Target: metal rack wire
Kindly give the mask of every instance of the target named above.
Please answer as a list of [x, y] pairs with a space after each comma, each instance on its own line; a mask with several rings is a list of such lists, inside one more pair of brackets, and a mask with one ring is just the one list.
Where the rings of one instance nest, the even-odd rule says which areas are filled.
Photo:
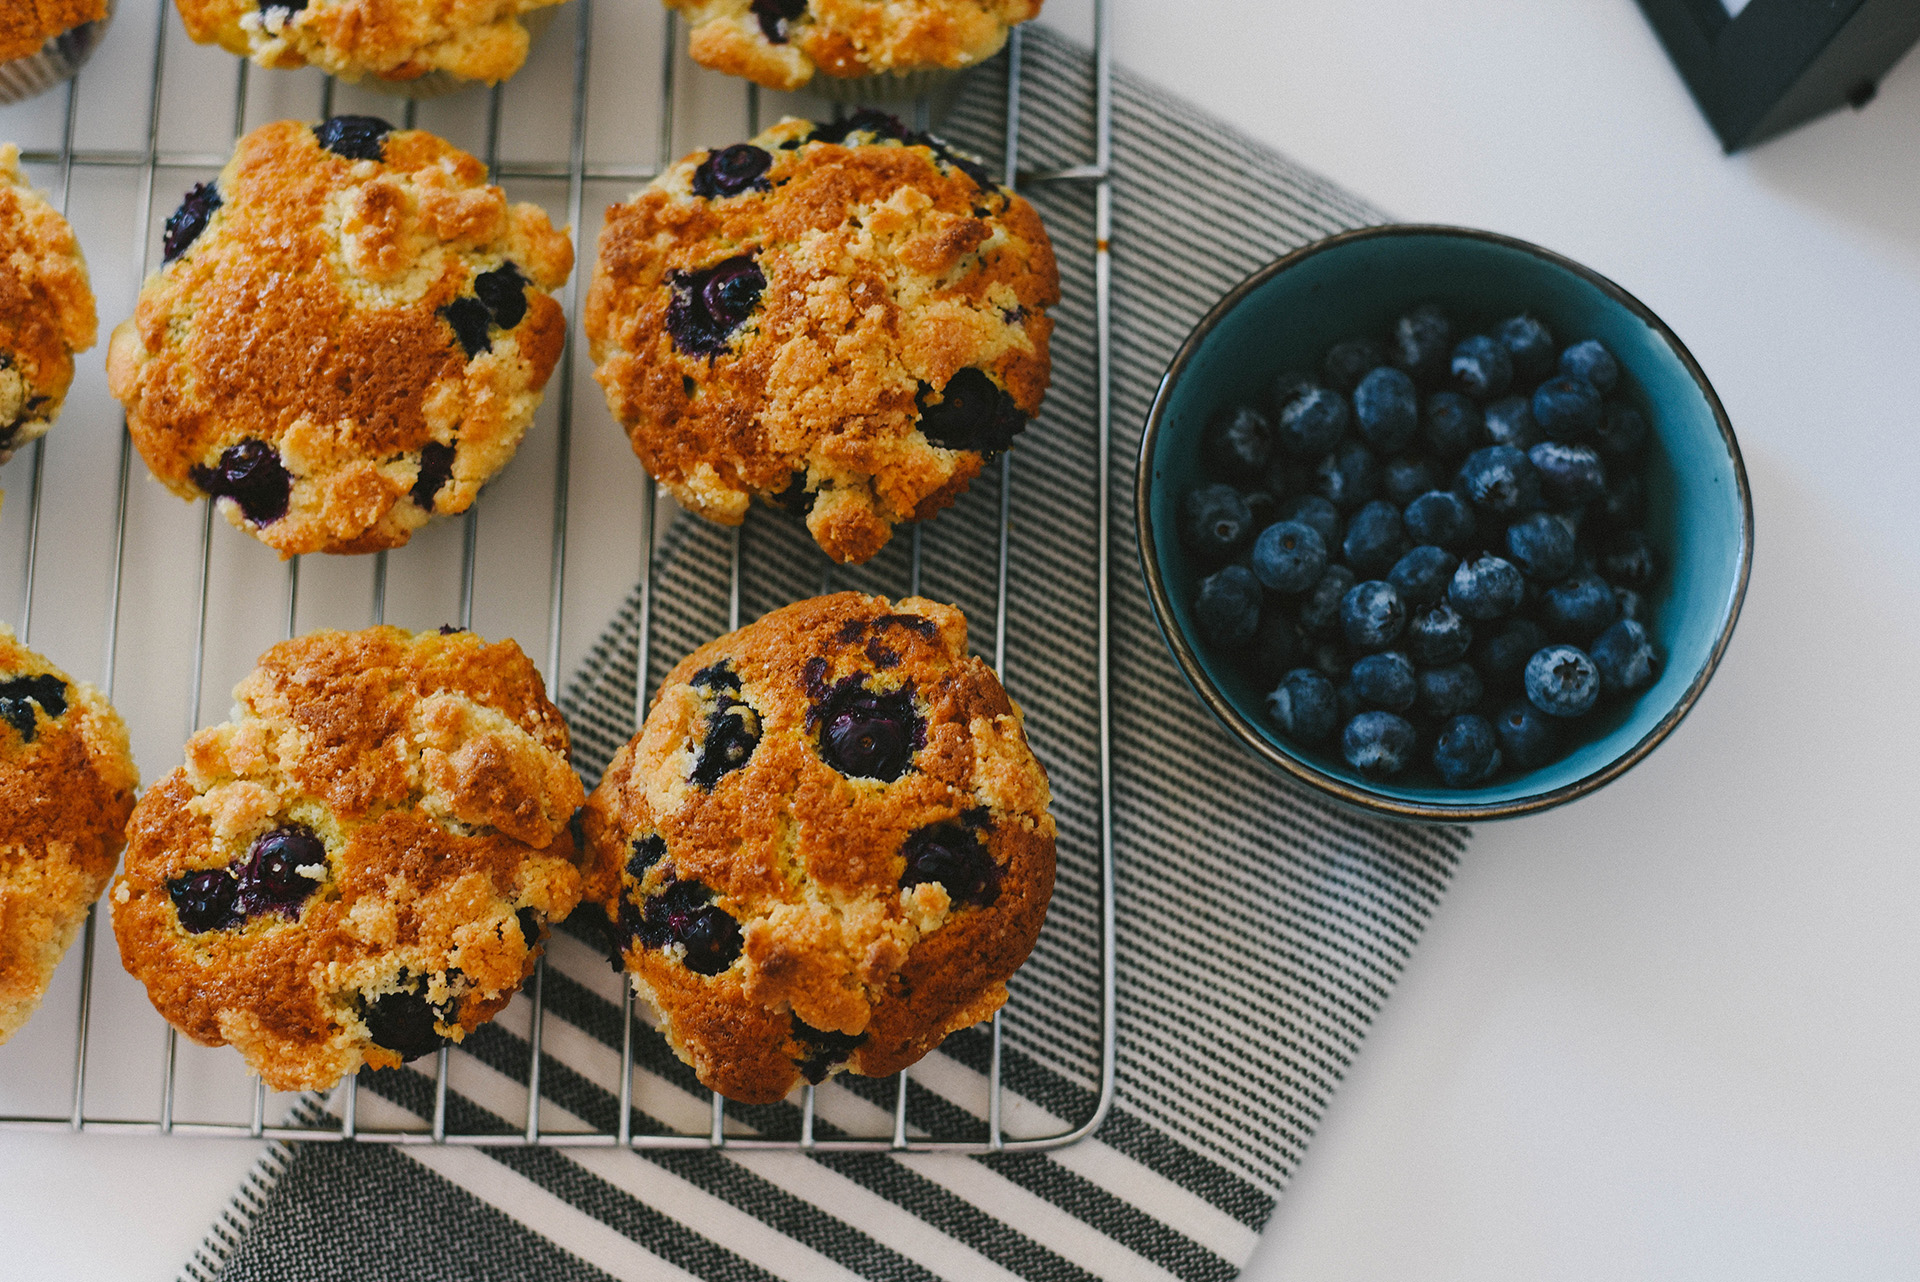
[[[816, 1087], [803, 1087], [798, 1138], [772, 1138], [730, 1130], [726, 1100], [714, 1093], [705, 1133], [637, 1133], [633, 1125], [636, 1037], [643, 1035], [630, 986], [622, 986], [618, 1124], [605, 1130], [543, 1127], [542, 1091], [548, 962], [543, 956], [527, 988], [527, 1104], [524, 1126], [517, 1135], [459, 1130], [449, 1124], [449, 1050], [441, 1048], [434, 1063], [431, 1114], [425, 1126], [365, 1124], [357, 1076], [347, 1078], [325, 1109], [316, 1098], [302, 1109], [286, 1096], [273, 1108], [265, 1084], [254, 1078], [250, 1121], [240, 1124], [179, 1117], [179, 1034], [167, 1028], [157, 1113], [149, 1118], [106, 1115], [89, 1109], [89, 1025], [94, 1016], [98, 907], [87, 916], [78, 952], [70, 1106], [66, 1115], [0, 1112], [0, 1128], [389, 1143], [898, 1151], [1008, 1151], [1068, 1145], [1097, 1129], [1113, 1097], [1115, 1064], [1114, 887], [1108, 701], [1109, 493], [1101, 483], [1097, 512], [1099, 763], [1098, 865], [1101, 903], [1099, 971], [1085, 978], [1099, 989], [1100, 1027], [1097, 1100], [1091, 1113], [1047, 1134], [1008, 1135], [1003, 1115], [1003, 1024], [992, 1022], [985, 1140], [909, 1133], [909, 1069], [897, 1077], [890, 1135], [816, 1136]], [[652, 164], [589, 164], [590, 63], [594, 50], [594, 0], [576, 0], [565, 163], [502, 162], [503, 88], [486, 97], [485, 158], [495, 179], [564, 182], [567, 221], [579, 234], [589, 182], [643, 183], [675, 159], [676, 91], [682, 60], [671, 11], [664, 18], [655, 156]], [[1024, 38], [1017, 29], [1008, 46], [1004, 178], [1008, 184], [1085, 183], [1094, 191], [1094, 243], [1083, 247], [1091, 259], [1097, 353], [1097, 458], [1109, 458], [1110, 304], [1108, 263], [1110, 130], [1109, 0], [1093, 0], [1095, 151], [1084, 163], [1042, 171], [1020, 169]], [[153, 34], [144, 148], [77, 146], [81, 80], [67, 83], [59, 148], [24, 151], [25, 162], [58, 166], [57, 202], [68, 213], [77, 169], [132, 171], [137, 177], [136, 282], [152, 267], [154, 193], [161, 172], [219, 168], [228, 157], [205, 150], [163, 147], [162, 115], [169, 43], [183, 40], [168, 5]], [[545, 673], [557, 699], [562, 670], [577, 342], [568, 342], [549, 393], [556, 423]], [[125, 607], [133, 449], [121, 424], [101, 686], [115, 695]], [[655, 486], [641, 485], [635, 725], [644, 717], [653, 644], [659, 509]], [[202, 725], [215, 528], [212, 504], [202, 504], [185, 731], [190, 736]], [[46, 490], [47, 443], [43, 438], [29, 452], [20, 637], [31, 642]], [[998, 551], [993, 651], [996, 669], [1007, 668], [1013, 454], [1000, 458]], [[473, 626], [481, 503], [463, 517], [458, 575], [458, 623]], [[284, 567], [284, 636], [296, 634], [303, 563], [296, 557]], [[388, 607], [389, 553], [373, 557], [370, 623], [385, 622]], [[740, 626], [743, 570], [739, 529], [730, 543], [729, 627]], [[242, 61], [231, 107], [234, 139], [248, 126], [250, 75]], [[922, 527], [911, 532], [910, 592], [921, 587]], [[577, 319], [584, 265], [571, 276], [562, 297], [566, 314]], [[761, 93], [746, 86], [746, 113], [757, 133]], [[329, 79], [321, 87], [319, 115], [333, 115], [335, 84]], [[918, 126], [925, 129], [929, 113], [925, 100], [917, 105]], [[404, 124], [414, 126], [418, 104], [408, 101]]]

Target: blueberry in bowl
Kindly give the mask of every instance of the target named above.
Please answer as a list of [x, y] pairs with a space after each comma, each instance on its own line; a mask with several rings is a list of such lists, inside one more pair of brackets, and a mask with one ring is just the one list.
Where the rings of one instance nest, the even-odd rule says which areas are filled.
[[[1678, 338], [1643, 304], [1602, 276], [1552, 252], [1485, 231], [1409, 225], [1359, 229], [1298, 249], [1235, 288], [1192, 332], [1160, 385], [1141, 441], [1135, 519], [1150, 602], [1177, 666], [1207, 708], [1249, 750], [1291, 780], [1377, 814], [1443, 822], [1528, 814], [1591, 793], [1651, 753], [1695, 704], [1727, 647], [1741, 608], [1752, 552], [1752, 507], [1737, 441], [1707, 377]], [[1244, 505], [1246, 516], [1203, 534], [1198, 510], [1239, 518], [1242, 509], [1219, 494], [1203, 504], [1187, 496], [1228, 479], [1222, 464], [1234, 452], [1252, 463], [1262, 420], [1272, 426], [1268, 472], [1287, 482]]]

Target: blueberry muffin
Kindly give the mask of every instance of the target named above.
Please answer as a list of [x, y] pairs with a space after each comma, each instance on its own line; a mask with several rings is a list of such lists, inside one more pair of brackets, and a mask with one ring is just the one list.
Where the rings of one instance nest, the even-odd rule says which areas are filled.
[[433, 515], [464, 512], [487, 479], [508, 463], [533, 416], [566, 337], [561, 307], [550, 296], [572, 269], [572, 242], [533, 204], [510, 204], [476, 159], [425, 131], [396, 129], [373, 117], [345, 116], [314, 126], [283, 120], [248, 134], [216, 182], [195, 185], [166, 224], [162, 268], [145, 282], [134, 317], [114, 329], [108, 353], [109, 386], [126, 407], [132, 437], [155, 476], [181, 497], [215, 499], [231, 522], [284, 554], [373, 551], [401, 545]]
[[865, 562], [886, 543], [896, 522], [924, 519], [953, 502], [990, 456], [1008, 448], [1039, 407], [1049, 376], [1047, 307], [1059, 300], [1056, 262], [1040, 218], [1027, 201], [992, 181], [980, 165], [878, 113], [863, 112], [836, 126], [788, 119], [749, 143], [688, 156], [607, 216], [585, 318], [599, 380], [641, 459], [686, 507], [719, 524], [739, 525], [754, 495], [802, 512], [818, 544], [839, 562]]
[[1034, 948], [1054, 883], [1054, 832], [1046, 774], [1028, 747], [1020, 715], [988, 665], [967, 653], [965, 620], [957, 609], [916, 598], [897, 602], [846, 593], [795, 603], [693, 652], [666, 679], [639, 735], [616, 755], [585, 811], [595, 895], [607, 910], [617, 959], [658, 1014], [669, 1042], [706, 1085], [740, 1102], [774, 1102], [802, 1078], [816, 1083], [840, 1069], [879, 1077], [920, 1060], [950, 1033], [986, 1019], [1007, 1000], [1006, 982]]
[[571, 912], [583, 887], [573, 817], [585, 794], [568, 761], [569, 734], [532, 664], [512, 641], [489, 645], [469, 632], [420, 633], [384, 627], [353, 633], [319, 632], [274, 646], [237, 688], [234, 720], [193, 736], [183, 766], [148, 791], [132, 816], [126, 865], [110, 896], [122, 960], [169, 1022], [200, 1044], [232, 1044], [275, 1090], [326, 1089], [364, 1063], [389, 1068], [461, 1039], [504, 1007], [533, 967], [549, 925]]
[[96, 332], [95, 304], [85, 263], [71, 226], [22, 176], [17, 145], [0, 142], [0, 463], [5, 463], [13, 451], [44, 435], [58, 414], [73, 377], [73, 354], [93, 346]]
[[1005, 44], [1010, 27], [1038, 16], [1042, 0], [790, 0], [663, 0], [670, 7], [683, 12], [690, 27], [689, 54], [704, 67], [744, 77], [775, 90], [798, 90], [814, 80], [816, 73], [838, 80], [963, 70], [994, 56]]
[[0, 0], [0, 103], [12, 103], [33, 96], [74, 75], [102, 41], [112, 15], [113, 0]]
[[19, 643], [10, 629], [0, 623], [0, 1043], [4, 1043], [36, 1009], [59, 962], [112, 873], [121, 848], [138, 781], [122, 720], [99, 690], [74, 680]]
[[555, 4], [560, 0], [290, 0], [285, 4], [256, 0], [176, 0], [188, 35], [198, 43], [214, 43], [265, 68], [296, 69], [312, 65], [344, 80], [403, 84], [442, 73], [464, 82], [498, 83], [514, 74], [526, 60], [531, 36], [522, 16]]

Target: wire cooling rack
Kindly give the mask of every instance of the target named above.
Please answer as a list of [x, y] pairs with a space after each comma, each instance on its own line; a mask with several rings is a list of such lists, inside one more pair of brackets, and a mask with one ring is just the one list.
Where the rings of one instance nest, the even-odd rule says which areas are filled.
[[[578, 310], [600, 211], [688, 150], [755, 133], [774, 107], [816, 117], [836, 109], [771, 93], [692, 67], [672, 15], [656, 6], [572, 0], [518, 77], [492, 92], [402, 104], [310, 73], [265, 73], [187, 40], [171, 5], [125, 6], [96, 59], [67, 87], [0, 114], [0, 134], [21, 141], [24, 162], [76, 225], [89, 258], [105, 330], [130, 312], [176, 190], [221, 168], [236, 137], [268, 120], [361, 111], [432, 129], [485, 157], [497, 182], [565, 217], [581, 260], [562, 297], [574, 331], [521, 457], [460, 521], [435, 523], [394, 554], [277, 563], [201, 504], [189, 507], [142, 482], [120, 410], [106, 394], [99, 349], [86, 358], [58, 426], [0, 472], [14, 502], [0, 509], [0, 556], [15, 548], [18, 570], [0, 564], [0, 590], [17, 583], [19, 633], [85, 679], [73, 657], [101, 646], [97, 682], [125, 713], [148, 782], [178, 764], [181, 738], [219, 715], [209, 707], [270, 642], [304, 629], [395, 621], [417, 627], [451, 618], [491, 635], [546, 636], [544, 673], [553, 693], [638, 575], [637, 725], [648, 697], [660, 533], [671, 518], [602, 411], [579, 347]], [[999, 1151], [1065, 1146], [1096, 1130], [1114, 1096], [1114, 888], [1108, 725], [1108, 490], [1099, 483], [1097, 545], [1098, 763], [1098, 822], [1080, 856], [1098, 868], [1100, 947], [1084, 981], [1100, 1017], [1091, 1060], [1072, 1074], [1096, 1086], [1087, 1115], [1021, 1126], [1006, 1116], [1002, 1022], [993, 1020], [985, 1067], [985, 1126], [948, 1136], [909, 1126], [910, 1077], [931, 1062], [898, 1075], [888, 1131], [880, 1108], [833, 1110], [834, 1084], [803, 1088], [797, 1137], [774, 1137], [729, 1117], [726, 1101], [712, 1093], [702, 1126], [670, 1108], [680, 1125], [635, 1127], [636, 1052], [650, 1031], [621, 982], [616, 1126], [547, 1125], [541, 1080], [548, 1029], [548, 958], [502, 1018], [525, 1038], [525, 1122], [515, 1135], [450, 1120], [455, 1058], [442, 1048], [432, 1066], [429, 1105], [363, 1108], [357, 1075], [326, 1097], [270, 1094], [230, 1050], [198, 1048], [160, 1025], [139, 988], [102, 950], [97, 904], [36, 1017], [0, 1053], [0, 1128], [424, 1144]], [[1016, 30], [1007, 52], [1004, 177], [1020, 185], [1085, 184], [1093, 190], [1092, 243], [1055, 243], [1060, 256], [1090, 263], [1098, 373], [1094, 422], [1050, 427], [1095, 433], [1101, 478], [1109, 455], [1109, 0], [1081, 4], [1095, 53], [1093, 153], [1078, 164], [1022, 171], [1023, 34]], [[999, 539], [992, 654], [1006, 671], [1013, 454], [998, 466]], [[731, 533], [728, 626], [741, 624], [742, 543]], [[908, 591], [920, 591], [922, 538], [938, 539], [939, 525], [913, 528]], [[1047, 1020], [1045, 985], [1021, 1017]], [[595, 431], [575, 435], [575, 418], [592, 415]], [[925, 99], [912, 106], [922, 129], [931, 115]], [[841, 1119], [815, 1130], [817, 1108]]]

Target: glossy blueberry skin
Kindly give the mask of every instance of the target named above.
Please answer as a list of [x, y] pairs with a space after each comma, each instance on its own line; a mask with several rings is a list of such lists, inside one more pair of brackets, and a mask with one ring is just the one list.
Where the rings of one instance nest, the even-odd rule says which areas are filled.
[[1619, 366], [1614, 356], [1599, 340], [1589, 339], [1569, 346], [1560, 355], [1558, 367], [1561, 374], [1586, 381], [1603, 395], [1612, 391], [1619, 377]]
[[452, 1022], [455, 1012], [450, 1004], [441, 1011], [426, 999], [423, 981], [416, 979], [414, 988], [386, 993], [367, 1003], [361, 1013], [370, 1040], [376, 1045], [400, 1055], [403, 1061], [412, 1061], [434, 1052], [448, 1041], [437, 1031], [436, 1022]]
[[1444, 381], [1454, 341], [1452, 325], [1445, 312], [1435, 304], [1424, 304], [1396, 320], [1388, 347], [1389, 362], [1411, 375], [1417, 382], [1430, 385]]
[[1516, 700], [1505, 705], [1492, 722], [1504, 759], [1518, 770], [1529, 770], [1545, 764], [1554, 758], [1559, 748], [1559, 728], [1552, 719], [1543, 714], [1525, 700]]
[[1347, 400], [1337, 392], [1318, 387], [1311, 387], [1283, 403], [1275, 423], [1274, 441], [1277, 447], [1291, 457], [1302, 460], [1315, 459], [1331, 450], [1345, 432], [1350, 422], [1350, 411]]
[[1297, 617], [1300, 627], [1309, 636], [1325, 638], [1342, 635], [1341, 606], [1346, 593], [1356, 584], [1356, 576], [1350, 568], [1342, 565], [1331, 565], [1298, 606]]
[[1356, 573], [1371, 577], [1383, 575], [1398, 559], [1406, 547], [1404, 529], [1399, 509], [1393, 504], [1384, 500], [1374, 500], [1364, 505], [1350, 520], [1341, 546], [1344, 560]]
[[1431, 759], [1436, 771], [1447, 786], [1458, 788], [1471, 787], [1488, 779], [1499, 770], [1502, 759], [1495, 730], [1490, 722], [1478, 715], [1462, 714], [1451, 718], [1442, 729], [1435, 744]]
[[1321, 744], [1331, 738], [1337, 725], [1338, 705], [1334, 685], [1324, 674], [1311, 668], [1297, 668], [1287, 673], [1267, 697], [1268, 712], [1285, 733], [1296, 742], [1310, 746]]
[[952, 903], [988, 906], [998, 898], [999, 871], [986, 844], [974, 830], [951, 823], [920, 829], [908, 837], [901, 850], [906, 864], [899, 883], [903, 889], [936, 882], [946, 889]]
[[772, 164], [773, 158], [769, 152], [744, 142], [712, 151], [695, 171], [691, 184], [692, 194], [705, 198], [725, 198], [751, 190], [766, 191], [772, 188], [765, 176]]
[[1350, 766], [1368, 776], [1383, 778], [1401, 774], [1410, 760], [1416, 744], [1416, 732], [1411, 723], [1396, 714], [1374, 710], [1360, 713], [1347, 722], [1341, 737], [1342, 754]]
[[1459, 476], [1467, 497], [1479, 513], [1499, 521], [1510, 521], [1539, 508], [1541, 500], [1539, 475], [1526, 454], [1511, 446], [1494, 445], [1474, 452], [1463, 464]]
[[1625, 530], [1614, 535], [1603, 545], [1599, 561], [1600, 572], [1614, 585], [1644, 590], [1658, 577], [1659, 561], [1657, 554], [1642, 532], [1637, 530]]
[[1325, 498], [1341, 511], [1349, 511], [1371, 500], [1377, 491], [1378, 471], [1375, 456], [1363, 445], [1355, 441], [1349, 441], [1321, 459], [1315, 468], [1311, 484], [1314, 492]]
[[1413, 704], [1417, 694], [1415, 671], [1412, 664], [1405, 655], [1395, 650], [1365, 656], [1354, 663], [1349, 675], [1356, 699], [1365, 707], [1380, 708], [1397, 713], [1404, 712]]
[[1505, 537], [1508, 558], [1529, 578], [1541, 583], [1554, 583], [1564, 578], [1574, 569], [1576, 556], [1575, 536], [1563, 519], [1546, 513], [1534, 513], [1508, 526]]
[[1472, 660], [1488, 687], [1504, 692], [1518, 691], [1522, 672], [1530, 656], [1547, 643], [1549, 638], [1539, 624], [1529, 619], [1520, 618], [1507, 621], [1496, 630], [1490, 632], [1471, 648]]
[[385, 140], [394, 128], [389, 122], [377, 117], [354, 115], [334, 116], [313, 128], [316, 140], [322, 148], [349, 160], [383, 160]]
[[1417, 435], [1419, 402], [1414, 382], [1408, 374], [1391, 366], [1381, 366], [1367, 372], [1353, 392], [1353, 415], [1358, 435], [1383, 455], [1394, 453], [1409, 445]]
[[1558, 718], [1569, 719], [1585, 715], [1598, 700], [1601, 686], [1599, 673], [1591, 657], [1584, 651], [1569, 645], [1554, 645], [1540, 649], [1529, 659], [1523, 674], [1524, 688], [1528, 701], [1541, 711]]
[[1297, 625], [1283, 610], [1264, 610], [1246, 656], [1250, 673], [1259, 686], [1270, 687], [1303, 661], [1304, 648]]
[[1484, 693], [1482, 678], [1470, 663], [1457, 662], [1452, 664], [1420, 670], [1417, 680], [1417, 704], [1422, 715], [1442, 721], [1468, 711], [1478, 705]]
[[1531, 403], [1533, 417], [1547, 438], [1564, 441], [1586, 440], [1596, 435], [1602, 419], [1601, 393], [1587, 380], [1562, 374], [1548, 380], [1535, 390]]
[[1618, 463], [1631, 462], [1639, 457], [1645, 448], [1650, 432], [1645, 418], [1633, 407], [1615, 402], [1607, 405], [1601, 425], [1596, 433], [1595, 443], [1604, 459]]
[[1179, 531], [1183, 545], [1202, 561], [1216, 564], [1230, 558], [1248, 544], [1254, 534], [1252, 513], [1245, 499], [1231, 485], [1217, 483], [1197, 487], [1183, 496]]
[[1472, 627], [1451, 605], [1441, 601], [1428, 608], [1414, 610], [1406, 628], [1406, 647], [1413, 660], [1423, 667], [1442, 666], [1456, 662], [1467, 654], [1474, 638]]
[[1389, 460], [1381, 469], [1380, 489], [1384, 498], [1398, 508], [1404, 508], [1423, 493], [1437, 488], [1438, 480], [1433, 469], [1424, 458], [1401, 456]]
[[1532, 385], [1545, 379], [1553, 371], [1555, 363], [1555, 347], [1551, 333], [1543, 323], [1530, 315], [1522, 314], [1502, 321], [1493, 328], [1492, 335], [1508, 352], [1514, 379], [1523, 385]]
[[1518, 396], [1510, 396], [1494, 402], [1486, 407], [1484, 418], [1485, 443], [1509, 446], [1522, 451], [1527, 451], [1544, 439], [1545, 435], [1534, 417], [1529, 399]]
[[672, 293], [666, 316], [666, 327], [676, 348], [687, 355], [716, 356], [730, 345], [732, 336], [756, 307], [767, 283], [764, 274], [750, 255], [741, 255], [694, 272], [672, 272], [669, 277]]
[[1243, 484], [1266, 469], [1273, 449], [1273, 428], [1266, 416], [1250, 406], [1234, 406], [1222, 411], [1209, 425], [1202, 438], [1202, 458], [1214, 475], [1231, 482]]
[[1476, 400], [1486, 401], [1503, 396], [1513, 382], [1513, 370], [1510, 356], [1505, 346], [1487, 335], [1473, 335], [1462, 340], [1453, 350], [1450, 365], [1453, 387]]
[[1334, 344], [1328, 351], [1322, 366], [1322, 376], [1326, 386], [1344, 394], [1351, 394], [1360, 381], [1369, 371], [1386, 363], [1385, 354], [1377, 343], [1365, 338], [1351, 338]]
[[1588, 445], [1547, 441], [1534, 446], [1527, 454], [1539, 475], [1543, 499], [1552, 507], [1566, 509], [1581, 507], [1599, 497], [1604, 492], [1607, 479], [1605, 467], [1598, 452]]
[[1277, 520], [1294, 521], [1310, 526], [1318, 532], [1326, 545], [1331, 548], [1338, 542], [1341, 529], [1341, 519], [1337, 510], [1331, 502], [1317, 494], [1303, 494], [1284, 500], [1278, 509]]
[[1411, 607], [1428, 606], [1441, 601], [1459, 564], [1459, 558], [1442, 548], [1432, 545], [1420, 545], [1411, 549], [1396, 561], [1386, 575], [1387, 580]]
[[1312, 587], [1321, 579], [1328, 562], [1327, 547], [1317, 531], [1303, 522], [1285, 521], [1267, 526], [1255, 540], [1252, 551], [1252, 571], [1263, 587], [1286, 596], [1301, 593]]
[[1406, 607], [1395, 588], [1382, 580], [1369, 580], [1358, 583], [1343, 596], [1340, 608], [1341, 629], [1347, 643], [1355, 650], [1369, 652], [1387, 649], [1398, 639], [1406, 623]]
[[1497, 619], [1512, 613], [1520, 604], [1525, 591], [1522, 573], [1505, 558], [1484, 554], [1476, 559], [1462, 562], [1453, 575], [1448, 588], [1448, 601], [1469, 621], [1482, 622]]
[[1271, 404], [1281, 410], [1297, 398], [1323, 385], [1311, 375], [1298, 369], [1288, 369], [1277, 376], [1270, 386]]
[[1458, 550], [1469, 544], [1476, 533], [1476, 522], [1471, 506], [1458, 495], [1449, 491], [1433, 490], [1419, 496], [1407, 506], [1402, 520], [1408, 536], [1417, 542]]
[[234, 909], [236, 882], [226, 868], [215, 868], [192, 873], [167, 883], [180, 926], [190, 933], [199, 934], [236, 925], [243, 919]]
[[[925, 725], [915, 710], [910, 687], [884, 693], [866, 689], [860, 677], [845, 679], [824, 702], [809, 714], [808, 724], [819, 724], [818, 752], [824, 762], [843, 775], [892, 782], [906, 772], [917, 749], [925, 743]], [[724, 701], [716, 715], [736, 727], [720, 747], [725, 754], [716, 764], [720, 767], [713, 779], [743, 763], [758, 742], [758, 717], [749, 726], [738, 715], [729, 715]]]
[[1483, 411], [1474, 401], [1458, 392], [1448, 390], [1434, 393], [1426, 401], [1424, 439], [1433, 452], [1448, 462], [1463, 458], [1474, 450], [1490, 443]]
[[1263, 596], [1261, 586], [1251, 571], [1239, 565], [1230, 565], [1203, 580], [1194, 608], [1195, 621], [1203, 638], [1222, 650], [1239, 650], [1252, 642], [1258, 627]]
[[293, 480], [275, 447], [264, 440], [249, 438], [224, 450], [216, 467], [195, 466], [191, 472], [193, 481], [212, 498], [228, 498], [238, 504], [247, 520], [256, 525], [270, 524], [286, 515]]
[[1622, 619], [1609, 626], [1593, 643], [1589, 654], [1599, 674], [1603, 690], [1609, 694], [1633, 693], [1645, 688], [1657, 677], [1660, 667], [1659, 658], [1645, 629], [1638, 621]]
[[213, 214], [223, 203], [215, 182], [196, 183], [187, 191], [180, 206], [166, 220], [163, 233], [163, 263], [171, 262], [188, 249], [205, 229]]
[[1580, 575], [1553, 586], [1542, 593], [1537, 609], [1538, 619], [1552, 637], [1584, 645], [1615, 621], [1618, 605], [1612, 589], [1606, 582], [1592, 575]]
[[237, 868], [234, 907], [247, 918], [273, 911], [292, 917], [320, 883], [297, 870], [302, 867], [323, 866], [327, 863], [325, 845], [311, 830], [298, 824], [273, 829], [254, 840], [245, 859]]

